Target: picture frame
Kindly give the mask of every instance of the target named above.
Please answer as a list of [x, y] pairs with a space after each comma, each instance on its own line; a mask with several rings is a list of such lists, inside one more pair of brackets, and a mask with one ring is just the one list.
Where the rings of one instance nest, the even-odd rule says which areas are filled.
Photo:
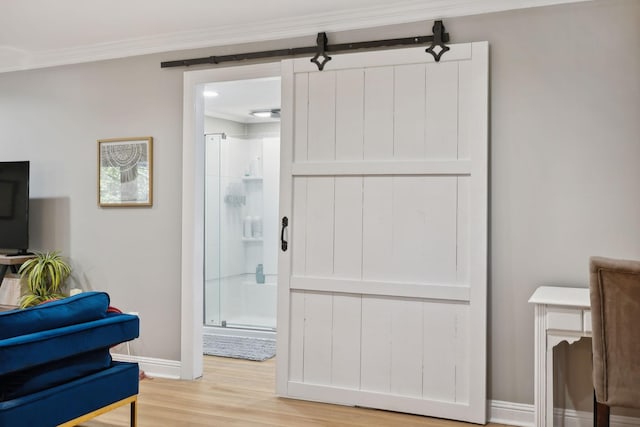
[[152, 136], [142, 137], [116, 138], [98, 140], [98, 203], [100, 207], [129, 207], [152, 206], [153, 200], [153, 140]]

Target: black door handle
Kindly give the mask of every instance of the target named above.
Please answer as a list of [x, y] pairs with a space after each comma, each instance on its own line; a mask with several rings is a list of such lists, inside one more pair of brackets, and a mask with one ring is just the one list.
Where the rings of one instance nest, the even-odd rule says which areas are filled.
[[285, 229], [287, 228], [288, 224], [288, 219], [286, 216], [282, 218], [282, 222], [281, 239], [281, 248], [283, 252], [287, 250], [288, 246], [288, 242], [284, 239]]

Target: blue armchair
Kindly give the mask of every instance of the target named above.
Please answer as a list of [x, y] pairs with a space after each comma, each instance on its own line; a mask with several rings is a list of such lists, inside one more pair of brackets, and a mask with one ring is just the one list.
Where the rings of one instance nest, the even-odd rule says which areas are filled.
[[73, 426], [119, 406], [131, 404], [131, 427], [136, 425], [136, 407], [139, 379], [138, 364], [113, 362], [109, 352], [111, 346], [137, 338], [139, 334], [139, 320], [137, 316], [125, 314], [107, 313], [110, 297], [104, 292], [86, 292], [75, 296], [26, 309], [0, 312], [0, 427], [23, 427]]

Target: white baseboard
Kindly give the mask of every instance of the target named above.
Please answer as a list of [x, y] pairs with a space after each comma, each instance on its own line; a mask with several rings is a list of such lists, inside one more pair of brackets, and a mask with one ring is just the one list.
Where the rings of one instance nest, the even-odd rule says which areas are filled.
[[[554, 424], [565, 427], [591, 427], [593, 424], [593, 413], [589, 412], [570, 410], [554, 409]], [[615, 415], [610, 415], [610, 427], [619, 427], [640, 426], [640, 418], [627, 417]]]
[[124, 362], [134, 362], [138, 363], [141, 369], [150, 377], [174, 379], [179, 379], [181, 370], [180, 361], [137, 356], [132, 356], [124, 354], [114, 354], [111, 355], [114, 360]]
[[534, 425], [534, 405], [492, 400], [488, 401], [489, 407], [489, 422], [493, 423], [510, 425], [523, 426], [529, 427]]
[[[489, 422], [493, 423], [529, 427], [534, 425], [534, 405], [492, 400], [488, 401], [489, 407]], [[556, 409], [554, 411], [554, 425], [566, 427], [591, 427], [593, 424], [593, 416], [592, 412], [579, 411], [567, 409]], [[611, 427], [621, 427], [640, 426], [640, 418], [627, 417], [621, 416], [613, 415], [609, 418]]]

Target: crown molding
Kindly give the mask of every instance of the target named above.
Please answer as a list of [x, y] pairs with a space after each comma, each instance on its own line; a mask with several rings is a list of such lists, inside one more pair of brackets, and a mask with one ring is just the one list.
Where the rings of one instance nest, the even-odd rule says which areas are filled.
[[310, 36], [315, 42], [315, 33], [322, 31], [332, 32], [370, 28], [380, 26], [489, 13], [510, 10], [570, 3], [583, 2], [592, 0], [430, 0], [411, 0], [398, 4], [346, 10], [263, 22], [228, 25], [220, 25], [207, 29], [163, 34], [55, 50], [33, 52], [15, 51], [13, 57], [8, 56], [3, 60], [0, 56], [0, 73], [119, 58], [164, 52], [264, 41]]

